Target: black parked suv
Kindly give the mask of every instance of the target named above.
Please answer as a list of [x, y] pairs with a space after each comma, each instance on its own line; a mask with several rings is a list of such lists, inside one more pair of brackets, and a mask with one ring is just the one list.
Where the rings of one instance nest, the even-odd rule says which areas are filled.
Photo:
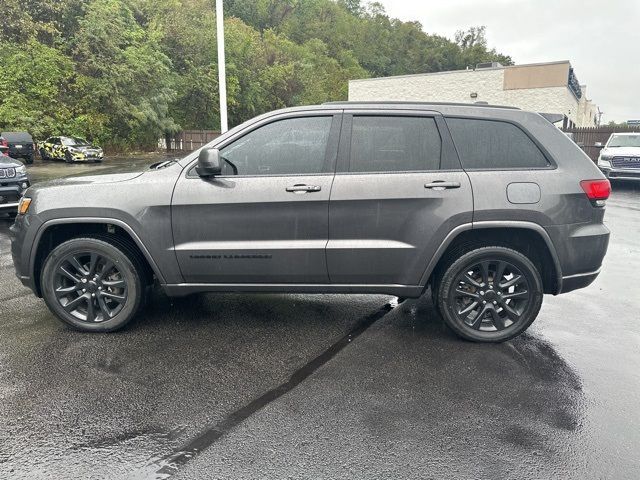
[[12, 231], [12, 253], [17, 274], [65, 323], [86, 331], [112, 331], [125, 325], [141, 306], [146, 285], [156, 280], [168, 295], [184, 295], [203, 291], [232, 292], [373, 293], [416, 298], [429, 290], [446, 323], [461, 336], [474, 341], [501, 342], [522, 333], [537, 317], [544, 293], [556, 295], [589, 285], [598, 276], [610, 235], [603, 223], [604, 205], [611, 187], [600, 171], [572, 141], [540, 115], [505, 107], [470, 105], [404, 103], [339, 103], [274, 111], [240, 125], [180, 161], [160, 163], [145, 172], [71, 178], [28, 189]]
[[33, 137], [27, 132], [2, 132], [0, 135], [4, 140], [5, 145], [9, 148], [8, 152], [9, 156], [15, 159], [23, 158], [27, 164], [32, 164], [34, 160], [35, 152]]
[[30, 185], [25, 166], [23, 163], [8, 156], [8, 147], [0, 145], [0, 214], [7, 214], [14, 216], [17, 212], [18, 203], [24, 192]]

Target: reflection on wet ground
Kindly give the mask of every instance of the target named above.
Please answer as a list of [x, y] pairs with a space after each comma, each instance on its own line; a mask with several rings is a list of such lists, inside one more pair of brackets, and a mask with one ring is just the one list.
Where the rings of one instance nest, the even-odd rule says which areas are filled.
[[[640, 265], [638, 191], [634, 185], [615, 188], [606, 216], [613, 235], [603, 274], [590, 288], [563, 296], [546, 298], [541, 314], [528, 333], [504, 345], [480, 345], [461, 341], [446, 329], [427, 297], [396, 304], [387, 296], [293, 295], [198, 295], [172, 301], [155, 290], [143, 315], [120, 333], [91, 336], [72, 331], [55, 321], [42, 302], [26, 291], [13, 276], [8, 239], [8, 222], [0, 221], [0, 413], [0, 478], [275, 478], [640, 478], [640, 466], [637, 454], [640, 392], [639, 326], [640, 284], [628, 281]], [[56, 167], [48, 167], [39, 178], [60, 174]]]

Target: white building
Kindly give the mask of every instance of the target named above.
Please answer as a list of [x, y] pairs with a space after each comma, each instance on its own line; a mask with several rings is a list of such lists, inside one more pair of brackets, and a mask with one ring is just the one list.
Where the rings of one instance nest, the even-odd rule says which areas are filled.
[[410, 101], [471, 103], [480, 101], [499, 105], [512, 106], [527, 110], [543, 113], [564, 115], [564, 124], [559, 126], [569, 127], [574, 126], [580, 127], [595, 126], [598, 122], [598, 109], [586, 96], [586, 86], [579, 84], [569, 61], [510, 66], [503, 66], [498, 63], [481, 64], [475, 69], [367, 79], [353, 80], [349, 82], [349, 101]]

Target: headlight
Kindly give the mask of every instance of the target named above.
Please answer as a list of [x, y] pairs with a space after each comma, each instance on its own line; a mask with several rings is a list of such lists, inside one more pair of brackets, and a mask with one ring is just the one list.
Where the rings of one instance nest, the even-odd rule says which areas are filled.
[[26, 174], [27, 170], [25, 165], [22, 165], [15, 168], [16, 173], [21, 175]]
[[605, 167], [611, 167], [611, 159], [614, 158], [610, 155], [601, 155], [598, 159], [598, 166]]

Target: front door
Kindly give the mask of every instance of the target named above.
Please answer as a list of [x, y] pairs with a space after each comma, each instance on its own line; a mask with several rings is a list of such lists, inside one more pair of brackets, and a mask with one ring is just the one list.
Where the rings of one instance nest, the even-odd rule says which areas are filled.
[[461, 168], [448, 131], [441, 116], [436, 112], [345, 111], [340, 148], [338, 167], [330, 199], [329, 242], [327, 246], [327, 259], [331, 283], [375, 285], [418, 285], [430, 260], [448, 233], [455, 227], [472, 221], [473, 207], [471, 186], [468, 176]]
[[328, 240], [328, 202], [334, 174], [341, 113], [323, 111], [276, 117], [258, 124], [219, 146], [224, 163], [222, 175], [208, 179], [200, 178], [191, 170], [177, 182], [172, 202], [172, 221], [176, 255], [186, 283], [238, 284], [257, 283], [279, 284], [286, 283], [320, 284], [328, 282], [325, 248]]

